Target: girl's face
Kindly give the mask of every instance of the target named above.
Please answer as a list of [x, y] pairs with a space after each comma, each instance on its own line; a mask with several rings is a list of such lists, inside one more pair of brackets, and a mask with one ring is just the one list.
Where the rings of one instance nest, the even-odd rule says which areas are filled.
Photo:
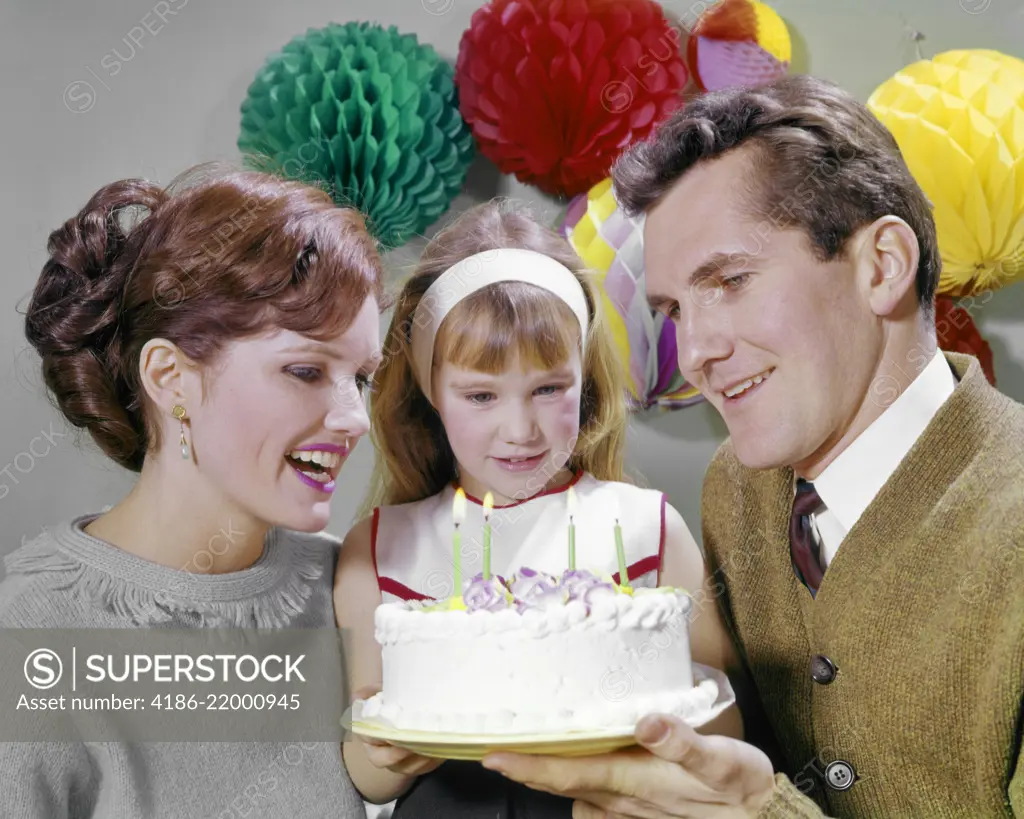
[[[367, 382], [380, 360], [378, 304], [370, 297], [347, 330], [321, 342], [291, 331], [275, 330], [228, 344], [211, 373], [201, 402], [189, 407], [189, 432], [200, 480], [207, 484], [211, 497], [221, 497], [251, 518], [298, 531], [320, 531], [328, 524], [336, 477], [353, 446], [370, 428], [363, 395]], [[167, 445], [178, 443], [175, 435]]]
[[523, 367], [517, 356], [505, 371], [497, 375], [461, 368], [445, 362], [436, 370], [434, 390], [436, 405], [460, 471], [461, 486], [470, 494], [480, 499], [489, 489], [495, 496], [495, 503], [500, 505], [532, 497], [564, 477], [563, 471], [574, 449], [579, 432], [580, 403], [582, 380], [581, 363], [578, 350], [573, 350], [565, 364], [550, 370]]

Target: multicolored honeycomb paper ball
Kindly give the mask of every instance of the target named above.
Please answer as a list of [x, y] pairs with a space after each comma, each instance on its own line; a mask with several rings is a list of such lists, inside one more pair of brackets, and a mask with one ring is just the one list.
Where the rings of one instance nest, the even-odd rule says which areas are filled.
[[785, 22], [772, 8], [759, 0], [720, 0], [701, 14], [691, 31], [687, 46], [687, 56], [691, 72], [699, 89], [703, 91], [713, 91], [733, 87], [750, 87], [769, 83], [784, 76], [788, 71], [792, 56], [791, 40]]
[[628, 217], [619, 207], [612, 190], [612, 179], [608, 177], [569, 202], [560, 230], [590, 269], [598, 273], [603, 310], [613, 335], [617, 352], [626, 371], [632, 405], [636, 411], [655, 407], [674, 410], [702, 401], [704, 397], [681, 376], [678, 367], [674, 325], [650, 307], [645, 296], [642, 219]]

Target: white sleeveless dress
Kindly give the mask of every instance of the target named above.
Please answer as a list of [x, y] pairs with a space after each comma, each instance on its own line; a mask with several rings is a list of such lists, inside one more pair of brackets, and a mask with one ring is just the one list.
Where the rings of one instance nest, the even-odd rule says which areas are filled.
[[[574, 516], [576, 568], [611, 574], [620, 583], [614, 535], [615, 519], [620, 523], [629, 583], [634, 586], [657, 586], [664, 546], [666, 497], [664, 493], [617, 482], [601, 481], [581, 471], [566, 485], [521, 502], [494, 508], [491, 517], [491, 572], [507, 579], [523, 566], [557, 575], [569, 566], [567, 488], [573, 485], [578, 507]], [[450, 484], [440, 493], [420, 501], [374, 509], [372, 521], [372, 551], [383, 602], [399, 600], [444, 599], [453, 592], [454, 560], [452, 508], [456, 486]], [[463, 581], [482, 571], [483, 541], [483, 501], [467, 496], [467, 515], [461, 529], [461, 570]]]

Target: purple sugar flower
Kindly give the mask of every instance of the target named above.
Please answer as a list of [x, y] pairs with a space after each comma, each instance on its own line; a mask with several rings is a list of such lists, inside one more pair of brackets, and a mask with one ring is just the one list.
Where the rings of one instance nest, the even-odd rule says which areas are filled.
[[601, 582], [584, 589], [581, 599], [587, 605], [588, 609], [600, 600], [615, 597], [617, 593], [613, 585], [605, 582]]
[[[484, 581], [482, 572], [478, 572], [477, 574], [469, 578], [462, 579], [462, 589], [463, 593], [474, 584]], [[499, 574], [491, 573], [491, 580], [492, 582], [496, 580], [501, 586], [508, 587], [508, 581]]]
[[551, 590], [556, 589], [558, 585], [558, 579], [552, 575], [524, 567], [513, 575], [508, 585], [509, 589], [516, 598], [528, 603], [536, 596], [540, 596]]
[[560, 586], [568, 591], [571, 597], [575, 598], [577, 589], [584, 589], [592, 585], [602, 582], [595, 574], [588, 570], [584, 569], [569, 569], [564, 571], [558, 582]]
[[517, 609], [521, 612], [528, 608], [543, 610], [563, 607], [568, 601], [568, 596], [564, 589], [556, 586], [542, 588], [538, 586], [534, 588], [525, 600], [517, 599]]
[[560, 587], [568, 594], [568, 601], [579, 600], [589, 607], [602, 598], [614, 596], [616, 592], [613, 584], [603, 580], [588, 570], [574, 570], [565, 570], [560, 581]]
[[505, 585], [505, 581], [499, 576], [492, 576], [488, 581], [483, 579], [482, 573], [478, 573], [464, 586], [463, 601], [467, 607], [467, 611], [498, 611], [510, 608], [512, 604], [512, 600]]

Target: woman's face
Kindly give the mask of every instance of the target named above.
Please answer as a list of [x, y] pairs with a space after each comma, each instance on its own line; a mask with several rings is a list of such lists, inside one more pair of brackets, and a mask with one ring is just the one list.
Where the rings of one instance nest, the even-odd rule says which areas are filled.
[[321, 342], [291, 331], [275, 330], [227, 344], [209, 376], [201, 405], [188, 409], [190, 440], [200, 475], [219, 494], [245, 514], [270, 525], [310, 532], [320, 531], [328, 524], [337, 475], [355, 444], [370, 429], [364, 399], [367, 384], [380, 360], [378, 303], [369, 297], [350, 326], [335, 336]]

